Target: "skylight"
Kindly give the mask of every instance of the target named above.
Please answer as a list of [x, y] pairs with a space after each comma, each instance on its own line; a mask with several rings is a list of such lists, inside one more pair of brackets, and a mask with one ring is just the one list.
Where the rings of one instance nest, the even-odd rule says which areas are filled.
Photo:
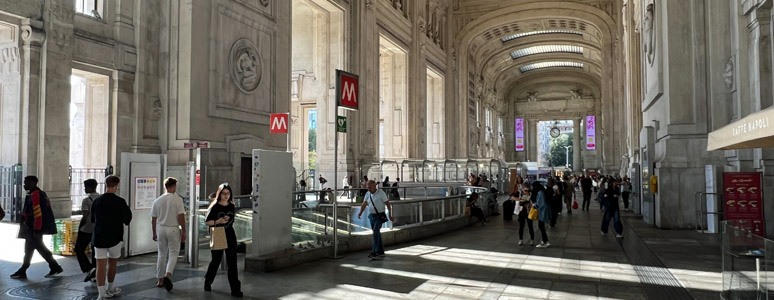
[[511, 52], [511, 58], [516, 59], [530, 55], [546, 53], [570, 53], [583, 54], [584, 48], [579, 46], [567, 45], [542, 45], [540, 46], [535, 46], [519, 49]]
[[543, 62], [531, 64], [520, 67], [520, 71], [523, 73], [538, 69], [558, 67], [578, 68], [582, 68], [584, 67], [583, 63], [576, 62], [560, 61], [551, 61], [547, 62]]
[[505, 42], [519, 38], [529, 36], [535, 35], [550, 34], [563, 34], [582, 35], [581, 32], [566, 30], [541, 30], [537, 31], [533, 31], [529, 32], [519, 33], [501, 38], [501, 42], [505, 43]]

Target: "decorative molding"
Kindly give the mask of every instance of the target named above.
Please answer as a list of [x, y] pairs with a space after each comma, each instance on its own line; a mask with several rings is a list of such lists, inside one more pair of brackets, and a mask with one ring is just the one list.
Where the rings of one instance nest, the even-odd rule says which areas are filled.
[[733, 91], [736, 90], [735, 85], [735, 56], [731, 56], [726, 63], [725, 68], [722, 75], [726, 86], [729, 91]]
[[655, 0], [651, 0], [651, 2], [646, 6], [646, 10], [643, 16], [643, 47], [646, 58], [647, 63], [652, 66], [656, 56], [655, 45], [656, 41], [655, 36], [656, 31], [654, 27], [656, 9], [655, 6]]

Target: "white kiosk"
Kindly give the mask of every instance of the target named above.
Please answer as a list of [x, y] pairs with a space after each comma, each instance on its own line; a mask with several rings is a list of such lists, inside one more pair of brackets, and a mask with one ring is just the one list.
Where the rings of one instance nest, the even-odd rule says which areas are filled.
[[292, 153], [285, 152], [261, 150], [255, 149], [252, 154], [252, 194], [253, 208], [252, 231], [252, 243], [250, 253], [255, 256], [261, 256], [286, 249], [291, 246], [292, 241], [291, 232], [291, 223], [292, 213], [291, 209], [292, 193], [295, 178], [292, 163]]
[[164, 192], [163, 184], [166, 168], [166, 155], [150, 154], [121, 153], [121, 167], [120, 182], [118, 194], [126, 200], [132, 213], [132, 220], [124, 234], [124, 251], [125, 257], [155, 252], [157, 251], [157, 244], [151, 237], [152, 230], [150, 212], [153, 201]]

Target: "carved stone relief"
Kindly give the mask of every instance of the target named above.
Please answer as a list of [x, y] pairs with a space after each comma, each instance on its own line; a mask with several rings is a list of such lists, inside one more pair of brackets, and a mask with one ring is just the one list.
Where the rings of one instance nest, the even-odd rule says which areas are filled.
[[231, 72], [231, 76], [238, 89], [244, 93], [253, 93], [261, 81], [262, 73], [261, 60], [256, 47], [250, 40], [242, 38], [234, 42], [231, 48], [231, 52], [229, 58], [229, 68]]
[[735, 80], [734, 76], [735, 66], [735, 59], [732, 55], [732, 57], [730, 57], [725, 66], [725, 68], [723, 74], [723, 78], [726, 86], [729, 91], [731, 91], [735, 90]]
[[152, 120], [156, 121], [160, 120], [162, 113], [162, 104], [159, 98], [156, 98], [154, 102], [153, 100], [151, 111], [152, 111]]
[[647, 5], [645, 13], [643, 19], [643, 27], [644, 51], [646, 55], [647, 61], [649, 65], [653, 64], [655, 56], [655, 30], [654, 26], [655, 10], [655, 0], [651, 0], [653, 1]]
[[269, 3], [269, 0], [260, 0], [260, 4], [264, 7], [268, 7]]

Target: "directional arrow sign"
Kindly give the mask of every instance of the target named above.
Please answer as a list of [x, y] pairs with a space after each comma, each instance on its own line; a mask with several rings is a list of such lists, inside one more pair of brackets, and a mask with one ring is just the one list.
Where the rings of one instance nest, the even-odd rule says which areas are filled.
[[359, 92], [359, 77], [357, 75], [340, 70], [336, 70], [336, 94], [338, 107], [339, 106], [346, 109], [354, 110], [358, 110]]
[[346, 133], [347, 121], [346, 117], [342, 116], [337, 116], [336, 132], [339, 132]]
[[279, 113], [277, 114], [270, 114], [270, 133], [288, 133], [288, 113]]

